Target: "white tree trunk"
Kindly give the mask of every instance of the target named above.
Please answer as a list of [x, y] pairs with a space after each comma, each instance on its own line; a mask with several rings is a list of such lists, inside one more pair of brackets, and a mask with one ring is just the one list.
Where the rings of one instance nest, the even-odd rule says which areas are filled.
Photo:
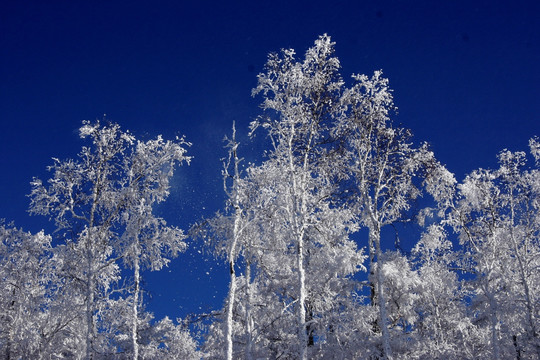
[[307, 338], [305, 316], [306, 318], [305, 303], [306, 298], [305, 289], [305, 278], [304, 259], [303, 255], [304, 247], [304, 241], [302, 233], [298, 239], [297, 256], [298, 276], [299, 290], [298, 317], [299, 339], [300, 347], [299, 351], [300, 359], [305, 360], [307, 359]]
[[233, 331], [233, 314], [235, 298], [236, 290], [236, 279], [234, 267], [235, 266], [234, 261], [231, 253], [229, 262], [230, 272], [230, 286], [228, 298], [227, 316], [226, 329], [226, 344], [227, 342], [226, 356], [227, 360], [233, 360], [233, 341], [232, 337]]
[[139, 256], [137, 255], [134, 259], [134, 277], [135, 287], [133, 297], [132, 312], [132, 326], [131, 333], [133, 352], [133, 359], [137, 360], [139, 356], [139, 348], [137, 339], [138, 327], [138, 307], [140, 287], [140, 273]]
[[87, 244], [87, 263], [86, 296], [86, 359], [89, 360], [93, 359], [94, 343], [93, 345], [94, 337], [94, 311], [95, 293], [94, 295], [95, 281], [93, 267], [93, 259], [91, 247], [91, 238], [89, 232], [87, 240], [86, 238]]
[[[297, 313], [298, 343], [299, 359], [303, 360], [307, 360], [307, 344], [305, 300], [306, 300], [304, 257], [304, 238], [303, 221], [304, 211], [305, 183], [298, 184], [298, 181], [296, 168], [294, 162], [293, 146], [295, 134], [295, 128], [293, 123], [288, 136], [288, 143], [287, 154], [289, 169], [289, 175], [292, 187], [291, 192], [289, 195], [288, 208], [289, 223], [292, 228], [292, 235], [296, 244], [296, 263], [298, 270], [298, 296]], [[303, 162], [303, 170], [305, 173], [307, 162], [307, 154]]]
[[[306, 324], [306, 311], [305, 307], [306, 297], [305, 279], [304, 256], [304, 217], [306, 212], [305, 205], [305, 201], [306, 191], [305, 187], [307, 168], [309, 147], [304, 151], [306, 152], [303, 160], [302, 175], [301, 179], [297, 178], [294, 164], [293, 145], [295, 130], [293, 125], [289, 139], [288, 147], [289, 169], [292, 182], [292, 190], [289, 213], [290, 218], [290, 222], [293, 227], [293, 233], [296, 238], [297, 248], [298, 286], [299, 290], [297, 322], [298, 328], [299, 354], [299, 359], [303, 360], [307, 360], [307, 348], [308, 342]], [[300, 185], [297, 180], [301, 180]]]
[[238, 190], [239, 172], [238, 166], [239, 162], [237, 151], [238, 143], [236, 143], [235, 135], [236, 131], [234, 122], [233, 124], [232, 145], [230, 154], [233, 158], [234, 164], [234, 171], [232, 200], [235, 213], [233, 232], [233, 239], [229, 253], [230, 286], [228, 298], [227, 318], [226, 329], [226, 336], [227, 348], [226, 355], [227, 360], [233, 360], [233, 318], [234, 304], [236, 300], [236, 291], [237, 285], [235, 269], [236, 250], [240, 235], [240, 229], [242, 214], [240, 207], [240, 202]]
[[93, 288], [94, 288], [94, 277], [92, 273], [87, 274], [87, 285], [86, 294], [87, 298], [86, 309], [86, 326], [87, 324], [86, 333], [86, 359], [89, 360], [93, 359], [93, 350], [94, 346], [93, 342], [94, 336], [93, 332], [94, 328], [93, 313], [94, 313], [93, 306], [95, 300]]
[[[86, 313], [86, 320], [87, 324], [86, 335], [86, 359], [89, 360], [93, 359], [94, 350], [95, 328], [94, 320], [95, 304], [95, 271], [94, 273], [95, 246], [94, 242], [98, 240], [97, 234], [94, 234], [94, 225], [95, 217], [101, 186], [104, 182], [106, 173], [102, 171], [102, 167], [100, 166], [100, 173], [92, 191], [92, 204], [89, 215], [86, 244], [87, 276], [86, 290], [87, 294]], [[100, 150], [100, 156], [101, 154], [101, 147]]]
[[384, 290], [384, 278], [382, 269], [383, 265], [382, 258], [382, 253], [380, 243], [380, 228], [378, 224], [369, 229], [369, 235], [373, 244], [375, 245], [375, 249], [377, 261], [377, 270], [376, 274], [377, 288], [377, 300], [379, 308], [379, 324], [382, 334], [383, 359], [391, 360], [393, 358], [390, 343], [390, 338], [388, 328], [388, 319], [385, 299]]
[[251, 306], [252, 302], [251, 283], [251, 262], [248, 257], [246, 265], [246, 276], [245, 274], [246, 282], [246, 288], [247, 298], [245, 319], [246, 325], [246, 360], [252, 360], [253, 337], [252, 332]]

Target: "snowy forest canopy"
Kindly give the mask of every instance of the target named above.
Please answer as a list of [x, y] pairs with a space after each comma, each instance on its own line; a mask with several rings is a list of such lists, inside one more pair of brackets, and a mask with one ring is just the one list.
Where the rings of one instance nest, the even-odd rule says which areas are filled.
[[[116, 124], [84, 122], [78, 133], [89, 142], [74, 159], [53, 161], [49, 180], [32, 179], [30, 213], [49, 217], [57, 230], [52, 234], [31, 234], [4, 222], [0, 224], [0, 350], [5, 359], [380, 359], [540, 359], [540, 171], [540, 141], [532, 136], [528, 153], [503, 150], [498, 154], [499, 168], [473, 170], [460, 184], [425, 143], [414, 144], [410, 131], [391, 123], [395, 108], [388, 82], [378, 70], [371, 76], [353, 74], [350, 86], [340, 75], [340, 61], [334, 56], [334, 44], [327, 35], [321, 36], [300, 60], [292, 49], [270, 55], [252, 95], [262, 97], [262, 115], [250, 124], [250, 135], [261, 134], [271, 140], [261, 164], [243, 164], [235, 127], [227, 140], [228, 154], [222, 172], [227, 201], [222, 211], [184, 231], [168, 224], [153, 211], [169, 194], [174, 168], [190, 163], [185, 139], [140, 141]], [[212, 253], [227, 262], [230, 275], [229, 290], [221, 310], [184, 319], [155, 319], [145, 308], [140, 285], [143, 270], [159, 271], [188, 247], [187, 237], [204, 242]], [[414, 248], [405, 250], [382, 242], [381, 230], [414, 221], [423, 229], [416, 235]]]

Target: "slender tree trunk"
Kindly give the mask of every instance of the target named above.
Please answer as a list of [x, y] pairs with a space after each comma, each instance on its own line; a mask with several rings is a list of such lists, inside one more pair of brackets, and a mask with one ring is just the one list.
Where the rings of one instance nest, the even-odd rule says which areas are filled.
[[[299, 348], [299, 358], [302, 360], [307, 360], [307, 350], [308, 342], [306, 322], [306, 310], [305, 306], [306, 302], [305, 269], [304, 264], [304, 232], [302, 228], [297, 234], [297, 256], [298, 278], [299, 293], [298, 306], [298, 316], [297, 320], [298, 324]], [[299, 227], [298, 220], [295, 216], [295, 227], [298, 231]]]
[[[523, 285], [525, 298], [526, 310], [526, 316], [529, 327], [528, 331], [530, 339], [534, 344], [534, 345], [538, 359], [540, 359], [540, 342], [538, 338], [538, 332], [536, 326], [536, 322], [534, 318], [534, 307], [532, 303], [530, 294], [530, 290], [522, 259], [516, 246], [515, 251], [515, 255], [518, 260], [519, 264], [521, 281], [520, 281]], [[515, 246], [515, 239], [514, 244]]]
[[234, 306], [236, 299], [236, 293], [237, 283], [235, 269], [235, 254], [236, 246], [238, 241], [239, 223], [240, 221], [238, 213], [235, 218], [234, 227], [233, 238], [233, 242], [230, 249], [229, 254], [230, 285], [228, 297], [227, 315], [226, 330], [226, 340], [227, 344], [226, 355], [227, 360], [233, 360], [233, 318]]
[[309, 302], [308, 303], [306, 307], [307, 309], [306, 313], [307, 317], [306, 321], [308, 324], [306, 328], [307, 335], [308, 339], [308, 347], [316, 345], [315, 344], [315, 339], [313, 326], [311, 322], [313, 319], [313, 308]]
[[87, 278], [87, 293], [86, 316], [86, 323], [87, 327], [86, 332], [86, 359], [90, 360], [93, 359], [93, 350], [94, 346], [93, 342], [94, 338], [93, 330], [94, 326], [93, 321], [93, 315], [94, 291], [93, 293], [94, 281], [93, 276], [91, 273]]
[[[369, 283], [368, 284], [370, 292], [370, 306], [374, 307], [377, 305], [376, 286], [376, 282], [377, 282], [375, 274], [376, 259], [375, 256], [376, 252], [375, 249], [375, 245], [373, 241], [372, 236], [369, 236], [368, 242], [369, 254], [369, 275], [368, 279]], [[372, 323], [372, 331], [377, 334], [380, 331], [379, 322], [376, 318]]]
[[[86, 293], [87, 291], [86, 316], [87, 327], [86, 332], [86, 359], [89, 360], [93, 359], [94, 350], [95, 328], [94, 320], [95, 304], [95, 272], [94, 274], [95, 243], [98, 239], [94, 239], [94, 228], [95, 217], [101, 186], [105, 179], [105, 173], [103, 170], [103, 159], [99, 164], [98, 176], [92, 192], [92, 204], [89, 215], [89, 217], [86, 244], [87, 276]], [[101, 154], [101, 147], [100, 150], [100, 156]]]
[[[288, 150], [289, 174], [292, 187], [290, 196], [288, 214], [289, 212], [289, 221], [292, 227], [294, 239], [296, 242], [296, 263], [298, 270], [298, 306], [297, 319], [298, 335], [299, 359], [303, 360], [307, 360], [307, 348], [306, 317], [305, 301], [306, 301], [305, 277], [304, 258], [304, 233], [303, 224], [305, 211], [305, 176], [302, 176], [304, 181], [299, 185], [294, 162], [293, 146], [295, 134], [295, 129], [293, 124], [292, 126], [288, 141]], [[307, 153], [309, 149], [307, 149], [303, 162], [303, 166], [302, 170], [305, 174], [307, 162]]]
[[5, 351], [5, 359], [7, 360], [11, 360], [11, 349], [13, 341], [12, 340], [12, 333], [11, 329], [10, 329], [7, 340]]
[[228, 298], [227, 316], [226, 329], [227, 354], [226, 356], [227, 360], [233, 360], [233, 341], [232, 337], [233, 331], [233, 316], [234, 306], [236, 291], [236, 278], [234, 266], [233, 254], [230, 254], [229, 264], [230, 270], [230, 286]]
[[[247, 298], [245, 319], [246, 325], [246, 360], [252, 360], [253, 337], [252, 332], [251, 306], [252, 302], [251, 283], [251, 262], [248, 257], [246, 264], [246, 288]], [[249, 257], [249, 253], [247, 256]]]
[[305, 293], [305, 279], [304, 258], [303, 254], [304, 250], [304, 243], [303, 234], [298, 237], [297, 255], [298, 277], [299, 288], [298, 319], [298, 326], [300, 347], [299, 351], [300, 359], [305, 360], [307, 359], [307, 337], [305, 319], [306, 315], [305, 306], [305, 302], [306, 298]]
[[388, 328], [388, 321], [384, 290], [384, 278], [382, 269], [383, 265], [382, 260], [382, 253], [380, 245], [380, 227], [377, 223], [370, 227], [369, 232], [370, 241], [372, 241], [375, 246], [375, 252], [377, 264], [376, 280], [377, 282], [377, 303], [379, 307], [379, 324], [382, 334], [383, 359], [391, 360], [393, 358], [390, 343], [390, 338]]
[[139, 356], [139, 348], [137, 339], [138, 329], [138, 307], [140, 287], [140, 273], [139, 256], [137, 255], [134, 259], [134, 277], [135, 287], [133, 297], [132, 312], [132, 326], [131, 333], [133, 352], [133, 359], [137, 360]]
[[372, 240], [370, 235], [369, 238], [369, 245], [368, 243], [369, 251], [369, 277], [370, 299], [371, 305], [375, 305], [376, 301], [375, 271], [376, 261], [375, 255], [376, 253], [375, 249], [375, 245]]
[[[290, 222], [293, 227], [293, 233], [296, 238], [296, 244], [298, 276], [298, 285], [299, 291], [297, 320], [298, 332], [299, 360], [307, 360], [307, 341], [308, 343], [306, 328], [306, 311], [305, 306], [306, 296], [305, 279], [304, 256], [304, 240], [303, 217], [305, 213], [304, 209], [305, 203], [304, 199], [305, 193], [305, 183], [298, 184], [294, 163], [294, 156], [292, 151], [295, 132], [294, 126], [292, 127], [288, 147], [289, 168], [292, 185], [292, 191], [289, 210]], [[306, 172], [307, 153], [303, 165], [303, 171]]]
[[[239, 170], [238, 166], [240, 161], [237, 155], [237, 150], [238, 144], [235, 137], [236, 133], [235, 125], [233, 121], [233, 130], [230, 155], [233, 159], [233, 164], [234, 168], [232, 202], [235, 214], [233, 232], [233, 239], [229, 253], [230, 287], [228, 297], [227, 319], [226, 328], [226, 337], [227, 347], [226, 352], [227, 360], [233, 360], [233, 316], [234, 306], [236, 299], [236, 293], [237, 283], [235, 269], [236, 249], [238, 245], [241, 229], [242, 212], [240, 208], [240, 204], [238, 184], [239, 178]], [[224, 184], [225, 190], [227, 193], [226, 179], [224, 179]], [[225, 169], [225, 173], [227, 174], [227, 169]]]
[[[93, 359], [94, 343], [93, 345], [94, 335], [94, 308], [95, 296], [94, 292], [95, 282], [93, 270], [93, 265], [91, 253], [92, 253], [89, 248], [87, 251], [87, 268], [86, 291], [86, 355], [86, 359], [89, 360]], [[90, 237], [86, 240], [90, 243]], [[88, 247], [90, 246], [88, 243]]]
[[436, 320], [436, 332], [435, 336], [436, 342], [437, 347], [438, 347], [443, 343], [444, 337], [443, 327], [441, 323], [441, 317], [438, 302], [437, 304], [438, 299], [433, 295], [431, 301], [432, 301], [434, 305], [435, 313], [434, 315]]

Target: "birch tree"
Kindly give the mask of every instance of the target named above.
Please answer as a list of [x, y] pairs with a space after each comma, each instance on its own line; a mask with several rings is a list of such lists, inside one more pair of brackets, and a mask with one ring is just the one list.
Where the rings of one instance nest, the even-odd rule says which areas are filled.
[[79, 131], [81, 138], [90, 138], [91, 145], [83, 148], [77, 160], [54, 160], [54, 164], [48, 168], [54, 174], [46, 186], [37, 178], [32, 181], [30, 212], [36, 214], [48, 215], [53, 219], [68, 248], [66, 262], [71, 264], [68, 271], [84, 300], [85, 346], [85, 359], [93, 359], [105, 343], [98, 342], [101, 303], [107, 300], [109, 290], [119, 279], [119, 269], [118, 260], [122, 257], [128, 266], [133, 266], [135, 270], [135, 289], [133, 307], [133, 346], [136, 353], [136, 320], [139, 290], [138, 285], [140, 263], [157, 270], [169, 261], [161, 255], [166, 247], [173, 256], [184, 247], [180, 230], [166, 227], [163, 220], [151, 215], [152, 205], [163, 200], [168, 195], [169, 183], [175, 163], [187, 159], [184, 155], [185, 150], [177, 143], [163, 141], [159, 136], [157, 140], [136, 143], [134, 136], [121, 130], [118, 124], [103, 125], [84, 122]]
[[[237, 153], [239, 144], [236, 140], [236, 127], [233, 121], [232, 138], [225, 137], [227, 151], [229, 156], [224, 160], [222, 173], [223, 179], [223, 188], [227, 197], [225, 213], [216, 213], [216, 216], [206, 221], [206, 225], [197, 230], [197, 235], [202, 235], [205, 241], [212, 247], [212, 251], [216, 256], [225, 256], [229, 272], [229, 290], [225, 301], [223, 333], [217, 336], [223, 336], [225, 340], [218, 346], [224, 348], [224, 354], [219, 355], [228, 359], [233, 359], [235, 352], [234, 346], [235, 320], [234, 314], [237, 306], [237, 299], [238, 277], [237, 271], [238, 265], [237, 261], [245, 245], [243, 233], [245, 229], [245, 219], [243, 205], [240, 198], [241, 192], [239, 164], [241, 160]], [[246, 351], [246, 358], [250, 357], [250, 352]]]
[[351, 186], [350, 198], [361, 223], [369, 229], [369, 265], [371, 288], [371, 303], [379, 308], [379, 316], [376, 328], [382, 333], [382, 357], [390, 359], [392, 356], [387, 309], [385, 303], [383, 262], [381, 240], [381, 229], [402, 219], [405, 212], [410, 209], [412, 200], [421, 195], [420, 185], [424, 180], [428, 169], [436, 164], [433, 156], [425, 143], [416, 148], [411, 145], [411, 132], [405, 129], [393, 127], [390, 114], [395, 108], [391, 91], [387, 81], [379, 70], [370, 78], [364, 75], [353, 75], [356, 84], [345, 90], [340, 100], [344, 108], [339, 123], [334, 132], [335, 136], [342, 140], [345, 163], [342, 165]]
[[46, 187], [40, 179], [34, 178], [32, 185], [30, 213], [47, 215], [54, 219], [58, 230], [62, 232], [71, 251], [73, 276], [81, 290], [85, 305], [84, 317], [85, 327], [85, 359], [93, 359], [96, 351], [98, 304], [101, 294], [118, 279], [118, 267], [112, 256], [112, 244], [111, 240], [114, 236], [112, 227], [118, 220], [121, 196], [118, 190], [120, 186], [122, 157], [127, 147], [133, 143], [134, 139], [132, 135], [121, 131], [118, 125], [105, 126], [101, 127], [99, 123], [94, 126], [87, 122], [79, 129], [81, 138], [90, 137], [92, 143], [90, 147], [83, 147], [78, 160], [65, 160], [54, 159], [54, 164], [48, 168], [53, 174]]
[[[261, 126], [265, 129], [273, 145], [266, 167], [268, 177], [273, 178], [283, 187], [283, 191], [269, 191], [278, 205], [279, 210], [269, 226], [274, 227], [273, 233], [279, 235], [273, 239], [281, 239], [283, 254], [292, 253], [295, 257], [291, 270], [297, 274], [293, 293], [288, 292], [296, 312], [297, 346], [297, 357], [305, 360], [308, 356], [308, 346], [314, 345], [316, 319], [313, 315], [322, 303], [317, 303], [317, 296], [325, 293], [316, 292], [314, 284], [349, 275], [359, 270], [362, 257], [356, 253], [356, 246], [348, 239], [347, 226], [351, 213], [332, 206], [332, 193], [335, 188], [333, 168], [330, 161], [329, 130], [334, 124], [339, 113], [339, 96], [343, 83], [339, 74], [339, 61], [334, 55], [334, 44], [326, 34], [315, 41], [315, 46], [307, 50], [304, 61], [296, 61], [294, 50], [283, 50], [281, 55], [271, 54], [266, 65], [266, 72], [258, 75], [258, 85], [253, 91], [253, 95], [262, 94], [264, 99], [262, 107], [269, 115], [252, 123], [252, 131]], [[334, 258], [343, 255], [342, 264], [335, 268], [331, 267], [327, 269], [333, 276], [326, 275], [322, 260], [330, 260], [329, 252], [334, 252]], [[306, 271], [309, 266], [319, 271], [312, 273]], [[325, 305], [330, 306], [331, 295]]]
[[[252, 311], [252, 268], [254, 264], [254, 251], [256, 240], [261, 234], [254, 230], [257, 226], [257, 220], [262, 214], [256, 200], [258, 188], [249, 179], [240, 177], [240, 164], [243, 159], [238, 157], [238, 151], [239, 143], [236, 139], [236, 128], [233, 122], [232, 138], [225, 137], [228, 156], [224, 161], [222, 173], [223, 177], [224, 192], [227, 196], [226, 208], [224, 213], [219, 213], [207, 222], [209, 226], [202, 233], [215, 255], [225, 257], [227, 262], [230, 276], [229, 289], [225, 303], [223, 329], [214, 326], [207, 348], [211, 352], [216, 352], [216, 356], [231, 358], [242, 356], [247, 359], [252, 359], [254, 351], [254, 337]], [[225, 341], [217, 343], [217, 337], [224, 337]], [[223, 347], [225, 351], [222, 355], [216, 348]], [[243, 274], [238, 273], [243, 270]]]
[[[233, 311], [236, 298], [236, 289], [237, 285], [235, 265], [238, 252], [239, 240], [241, 233], [242, 210], [240, 205], [238, 185], [239, 179], [239, 164], [240, 160], [237, 154], [238, 144], [236, 141], [236, 129], [233, 122], [232, 138], [227, 145], [229, 149], [228, 163], [224, 165], [223, 176], [224, 174], [224, 189], [228, 196], [233, 212], [234, 222], [232, 232], [232, 239], [228, 253], [228, 260], [230, 275], [230, 285], [227, 303], [227, 323], [226, 327], [227, 347], [226, 359], [233, 360]], [[227, 179], [232, 176], [232, 187], [229, 193], [227, 185]], [[233, 174], [229, 175], [229, 167], [233, 166]], [[250, 357], [249, 351], [246, 357]]]
[[165, 220], [154, 215], [153, 210], [155, 204], [164, 201], [169, 194], [170, 180], [173, 175], [175, 166], [179, 163], [190, 160], [185, 155], [186, 150], [180, 145], [186, 143], [181, 139], [177, 142], [163, 140], [161, 136], [154, 140], [150, 140], [146, 142], [138, 141], [131, 153], [125, 155], [123, 166], [127, 169], [124, 193], [125, 200], [121, 212], [121, 217], [125, 230], [115, 246], [117, 252], [122, 255], [123, 263], [133, 269], [134, 287], [132, 294], [132, 320], [131, 333], [133, 358], [137, 360], [139, 356], [138, 335], [138, 311], [140, 304], [140, 272], [146, 268], [156, 271], [167, 265], [171, 257], [175, 257], [187, 247], [184, 241], [185, 236], [181, 230], [175, 227], [167, 226]]

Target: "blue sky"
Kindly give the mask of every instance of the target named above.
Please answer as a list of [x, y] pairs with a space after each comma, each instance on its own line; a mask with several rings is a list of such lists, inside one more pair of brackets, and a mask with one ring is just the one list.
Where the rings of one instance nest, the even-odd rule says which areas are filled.
[[[76, 135], [83, 119], [107, 118], [132, 131], [136, 136], [147, 139], [162, 133], [166, 139], [183, 134], [193, 145], [188, 151], [194, 158], [191, 166], [179, 168], [170, 200], [158, 209], [170, 222], [186, 229], [195, 221], [216, 211], [223, 204], [220, 158], [225, 155], [222, 140], [236, 120], [245, 158], [260, 158], [260, 146], [247, 140], [247, 125], [258, 113], [259, 100], [250, 95], [269, 52], [292, 47], [301, 56], [319, 35], [327, 33], [334, 39], [346, 80], [353, 73], [369, 74], [381, 68], [390, 80], [399, 112], [394, 121], [412, 130], [417, 141], [429, 141], [437, 157], [460, 178], [477, 167], [495, 167], [497, 153], [504, 148], [525, 150], [529, 137], [540, 134], [540, 22], [538, 1], [248, 1], [52, 1], [4, 1], [0, 7], [0, 169], [0, 217], [33, 232], [51, 227], [45, 218], [27, 216], [29, 183], [34, 175], [44, 179], [52, 157], [74, 158], [83, 144]], [[214, 261], [199, 254], [200, 248], [194, 244], [189, 252], [174, 260], [169, 269], [146, 276], [146, 287], [152, 296], [149, 307], [157, 316], [175, 317], [221, 305], [227, 286], [227, 272]]]

